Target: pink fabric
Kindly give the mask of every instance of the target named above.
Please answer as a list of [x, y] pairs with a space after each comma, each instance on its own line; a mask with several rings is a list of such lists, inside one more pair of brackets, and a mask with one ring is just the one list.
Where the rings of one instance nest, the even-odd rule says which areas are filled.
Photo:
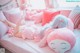
[[70, 30], [66, 28], [60, 28], [62, 29], [57, 29], [52, 32], [48, 35], [47, 40], [48, 43], [52, 41], [53, 40], [59, 39], [64, 40], [70, 43], [71, 47], [71, 50], [73, 48], [76, 42], [76, 40], [74, 36], [75, 34]]
[[6, 19], [6, 18], [3, 13], [4, 12], [0, 11], [0, 21], [5, 21]]
[[68, 17], [71, 11], [72, 10], [61, 10], [60, 13], [61, 14], [67, 17]]
[[8, 31], [8, 27], [2, 22], [0, 20], [0, 36], [4, 36], [7, 32]]

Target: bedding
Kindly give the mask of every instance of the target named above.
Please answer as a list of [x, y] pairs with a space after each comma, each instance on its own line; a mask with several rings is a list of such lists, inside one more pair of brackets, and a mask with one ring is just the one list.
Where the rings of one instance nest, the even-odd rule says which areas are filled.
[[23, 12], [18, 8], [12, 8], [12, 9], [5, 11], [3, 11], [4, 14], [7, 20], [11, 21], [13, 23], [17, 24], [17, 23], [20, 19], [21, 17], [22, 19]]
[[[39, 34], [41, 29], [41, 26], [37, 25], [33, 23], [31, 23], [35, 21], [29, 22], [31, 21], [27, 22], [29, 21], [26, 21], [25, 25], [22, 25], [17, 28], [11, 28], [8, 30], [8, 34], [11, 36], [20, 37], [18, 38], [27, 39], [35, 39], [35, 41], [38, 41], [40, 36]], [[18, 29], [18, 32], [15, 36], [14, 34], [15, 30], [16, 32]], [[37, 33], [36, 34], [36, 32], [37, 32]]]
[[6, 18], [3, 13], [4, 12], [0, 11], [0, 21], [4, 21]]
[[4, 12], [0, 11], [0, 39], [2, 35], [3, 36], [4, 36], [8, 30], [8, 27], [3, 23], [6, 19], [6, 18], [3, 13]]
[[[14, 53], [54, 53], [54, 51], [53, 51], [47, 46], [43, 48], [41, 48], [37, 45], [40, 43], [33, 41], [35, 40], [24, 40], [19, 38], [13, 37], [9, 37], [7, 33], [6, 35], [1, 38], [1, 45], [9, 50]], [[75, 47], [70, 51], [67, 53], [80, 53], [80, 36], [79, 35], [80, 33], [78, 33], [80, 30], [75, 30], [74, 32], [76, 35], [76, 39], [77, 41]]]

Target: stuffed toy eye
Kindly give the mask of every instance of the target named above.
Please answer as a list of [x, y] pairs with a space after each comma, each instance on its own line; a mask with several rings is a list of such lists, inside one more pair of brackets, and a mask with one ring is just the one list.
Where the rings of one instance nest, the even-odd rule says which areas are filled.
[[57, 49], [53, 46], [55, 46], [55, 43], [51, 43], [53, 49]]
[[55, 44], [56, 43], [51, 43], [51, 45]]
[[65, 42], [61, 43], [62, 49], [67, 49], [68, 46], [67, 43], [63, 43]]

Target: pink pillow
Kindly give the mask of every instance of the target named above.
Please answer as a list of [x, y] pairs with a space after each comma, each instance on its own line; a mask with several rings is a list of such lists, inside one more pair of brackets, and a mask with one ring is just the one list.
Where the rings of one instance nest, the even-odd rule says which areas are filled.
[[44, 17], [42, 19], [42, 25], [46, 25], [44, 24], [48, 23], [53, 19], [54, 19], [55, 16], [61, 13], [59, 12], [61, 11], [52, 12], [54, 11], [50, 11], [46, 10], [48, 11], [44, 11]]

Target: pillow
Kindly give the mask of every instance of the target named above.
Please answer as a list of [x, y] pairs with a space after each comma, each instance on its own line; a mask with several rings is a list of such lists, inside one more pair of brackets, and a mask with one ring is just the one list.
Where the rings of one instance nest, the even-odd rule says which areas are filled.
[[77, 28], [79, 20], [78, 22], [78, 20], [80, 17], [80, 7], [78, 6], [76, 6], [71, 12], [69, 16], [70, 19], [71, 17], [71, 21], [72, 20], [74, 24], [74, 28]]
[[6, 34], [7, 30], [8, 32], [8, 27], [2, 22], [0, 22], [0, 37], [1, 37]]
[[60, 14], [60, 11], [57, 11], [55, 12], [47, 10], [48, 11], [44, 11], [44, 17], [42, 19], [42, 25], [46, 25], [45, 24], [50, 22], [56, 15]]
[[3, 11], [5, 16], [6, 16], [7, 19], [13, 23], [18, 24], [16, 23], [20, 20], [22, 13], [22, 11], [18, 8], [14, 8], [12, 9], [7, 11]]

